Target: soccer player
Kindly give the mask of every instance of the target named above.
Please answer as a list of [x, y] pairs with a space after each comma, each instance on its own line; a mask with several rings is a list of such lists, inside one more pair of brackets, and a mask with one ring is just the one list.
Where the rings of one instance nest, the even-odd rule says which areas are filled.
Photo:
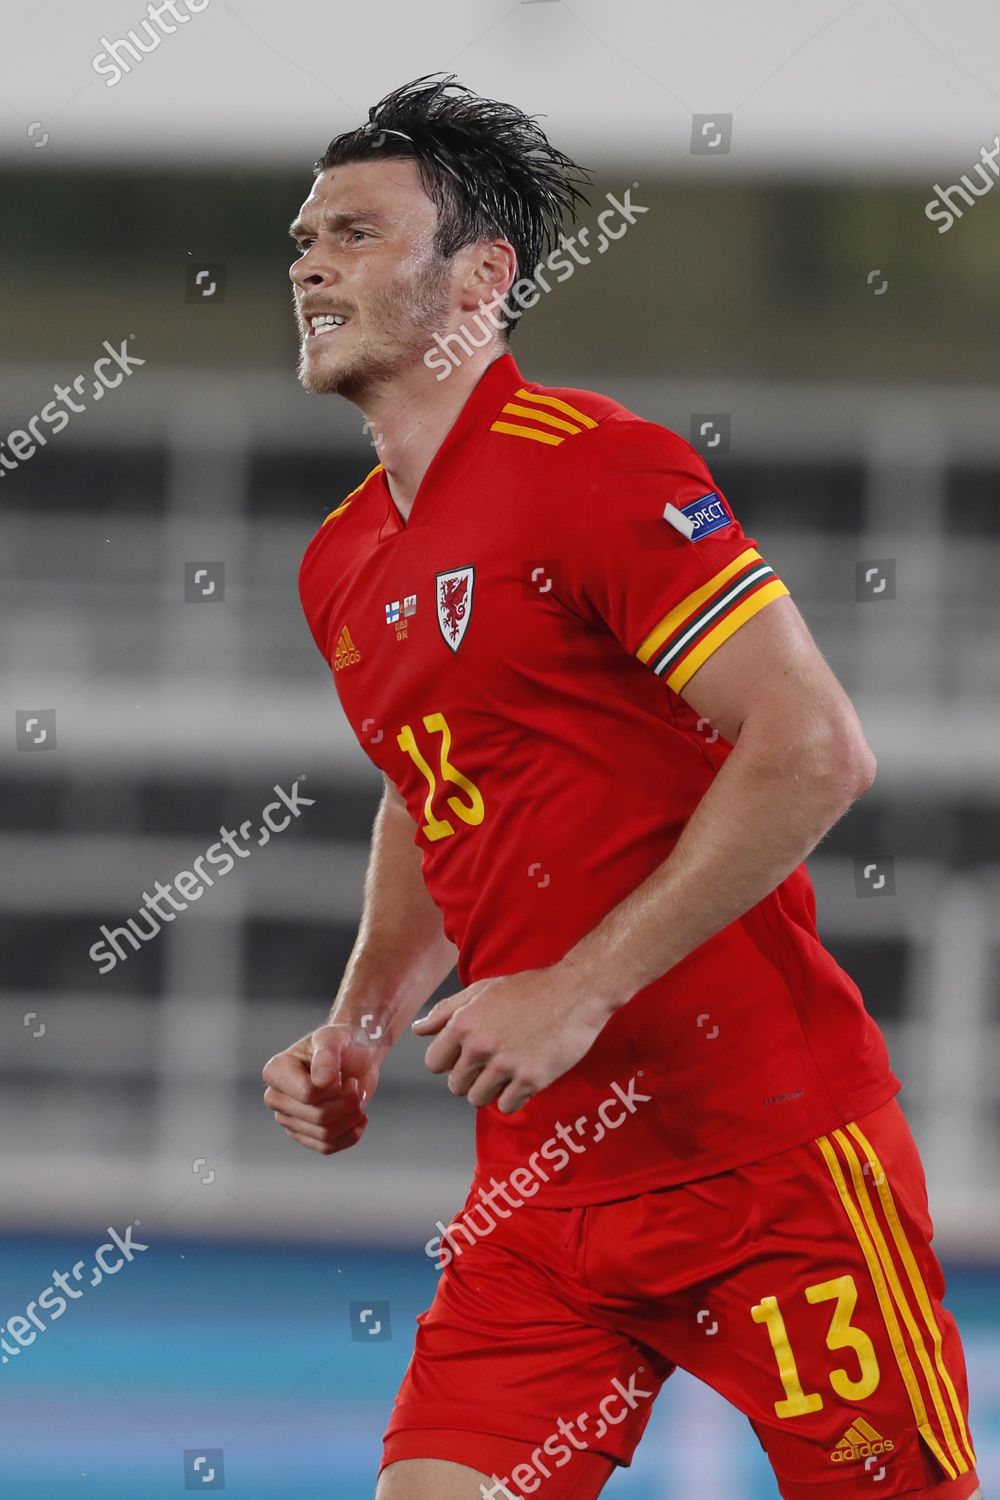
[[[291, 230], [299, 253], [291, 268], [304, 388], [356, 403], [372, 432], [380, 463], [329, 515], [307, 549], [299, 578], [305, 614], [358, 740], [385, 778], [356, 942], [327, 1023], [267, 1062], [265, 1102], [294, 1141], [326, 1155], [358, 1143], [386, 1054], [408, 1024], [429, 1041], [426, 1064], [477, 1109], [477, 1166], [465, 1205], [428, 1245], [442, 1273], [387, 1430], [376, 1500], [480, 1500], [480, 1496], [591, 1500], [635, 1450], [657, 1391], [678, 1365], [711, 1384], [749, 1417], [786, 1500], [839, 1500], [857, 1493], [962, 1500], [978, 1495], [963, 1354], [933, 1250], [923, 1175], [881, 1036], [852, 980], [820, 942], [805, 857], [873, 781], [875, 763], [855, 713], [788, 594], [690, 444], [600, 393], [537, 384], [518, 370], [508, 340], [525, 308], [586, 264], [587, 237], [558, 238], [586, 179], [523, 112], [431, 75], [387, 95], [362, 127], [332, 141]], [[613, 239], [644, 210], [626, 194], [597, 223]], [[457, 959], [460, 989], [413, 1022]]]

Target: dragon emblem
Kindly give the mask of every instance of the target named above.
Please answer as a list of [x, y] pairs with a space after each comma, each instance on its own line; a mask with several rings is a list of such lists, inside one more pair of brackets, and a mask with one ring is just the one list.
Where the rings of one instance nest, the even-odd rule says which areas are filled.
[[474, 577], [474, 569], [471, 566], [436, 575], [437, 588], [436, 593], [438, 623], [445, 641], [452, 651], [457, 651], [467, 629], [471, 613]]

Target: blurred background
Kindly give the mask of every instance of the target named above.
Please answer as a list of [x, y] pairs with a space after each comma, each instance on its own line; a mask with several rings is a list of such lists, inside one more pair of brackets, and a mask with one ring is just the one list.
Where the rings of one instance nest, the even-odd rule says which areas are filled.
[[[328, 1161], [291, 1146], [261, 1104], [263, 1062], [323, 1019], [353, 940], [379, 780], [346, 727], [297, 603], [296, 566], [316, 526], [376, 462], [358, 410], [297, 387], [286, 228], [310, 186], [312, 161], [391, 87], [433, 70], [541, 115], [554, 142], [596, 171], [589, 224], [610, 192], [649, 209], [624, 236], [526, 315], [511, 347], [528, 378], [604, 391], [701, 446], [739, 518], [783, 579], [857, 707], [880, 765], [876, 785], [809, 858], [824, 941], [859, 983], [885, 1033], [926, 1165], [939, 1246], [971, 1368], [973, 1433], [987, 1496], [1000, 1484], [1000, 425], [997, 402], [999, 189], [989, 153], [1000, 130], [1000, 15], [991, 0], [769, 0], [701, 6], [584, 0], [449, 0], [417, 11], [396, 1], [350, 14], [293, 0], [180, 0], [151, 20], [137, 0], [56, 0], [10, 18], [0, 64], [0, 266], [6, 291], [0, 364], [0, 695], [6, 726], [0, 738], [0, 1087], [3, 1496], [145, 1498], [226, 1487], [234, 1496], [370, 1498], [382, 1431], [436, 1274], [423, 1245], [462, 1203], [472, 1165], [472, 1113], [422, 1068], [422, 1046], [403, 1041], [388, 1065], [362, 1146]], [[762, 1500], [776, 1491], [752, 1431], [717, 1395], [678, 1374], [660, 1400], [636, 1463], [607, 1487], [619, 1500]], [[164, 882], [298, 781], [312, 805], [106, 973], [89, 951]], [[110, 1230], [148, 1247], [39, 1324], [24, 1313], [60, 1270], [92, 1265]]]

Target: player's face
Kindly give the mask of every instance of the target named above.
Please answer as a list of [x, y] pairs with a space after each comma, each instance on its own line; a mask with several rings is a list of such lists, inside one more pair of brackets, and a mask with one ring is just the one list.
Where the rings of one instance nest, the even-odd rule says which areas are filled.
[[[316, 180], [291, 229], [301, 253], [290, 269], [301, 342], [298, 374], [303, 387], [315, 393], [335, 393], [357, 399], [423, 359], [435, 333], [446, 329], [452, 309], [451, 276], [448, 262], [438, 258], [433, 245], [438, 211], [422, 187], [414, 161], [397, 159], [379, 162], [349, 163], [324, 172]], [[345, 323], [315, 323], [316, 316], [341, 315]]]

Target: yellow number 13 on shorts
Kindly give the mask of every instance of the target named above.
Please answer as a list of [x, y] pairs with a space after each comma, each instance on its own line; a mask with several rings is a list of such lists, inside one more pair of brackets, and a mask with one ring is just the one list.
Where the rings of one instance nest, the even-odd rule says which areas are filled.
[[[806, 1300], [812, 1304], [836, 1300], [826, 1336], [826, 1347], [832, 1351], [848, 1347], [854, 1351], [860, 1371], [860, 1378], [853, 1378], [845, 1368], [831, 1369], [829, 1376], [830, 1384], [837, 1395], [847, 1400], [860, 1401], [871, 1395], [879, 1384], [880, 1372], [875, 1349], [869, 1336], [850, 1322], [859, 1296], [854, 1279], [849, 1273], [805, 1288]], [[754, 1322], [766, 1324], [785, 1395], [784, 1399], [775, 1401], [774, 1408], [778, 1418], [790, 1418], [821, 1410], [824, 1399], [819, 1392], [806, 1393], [803, 1389], [777, 1297], [767, 1296], [750, 1310]]]

